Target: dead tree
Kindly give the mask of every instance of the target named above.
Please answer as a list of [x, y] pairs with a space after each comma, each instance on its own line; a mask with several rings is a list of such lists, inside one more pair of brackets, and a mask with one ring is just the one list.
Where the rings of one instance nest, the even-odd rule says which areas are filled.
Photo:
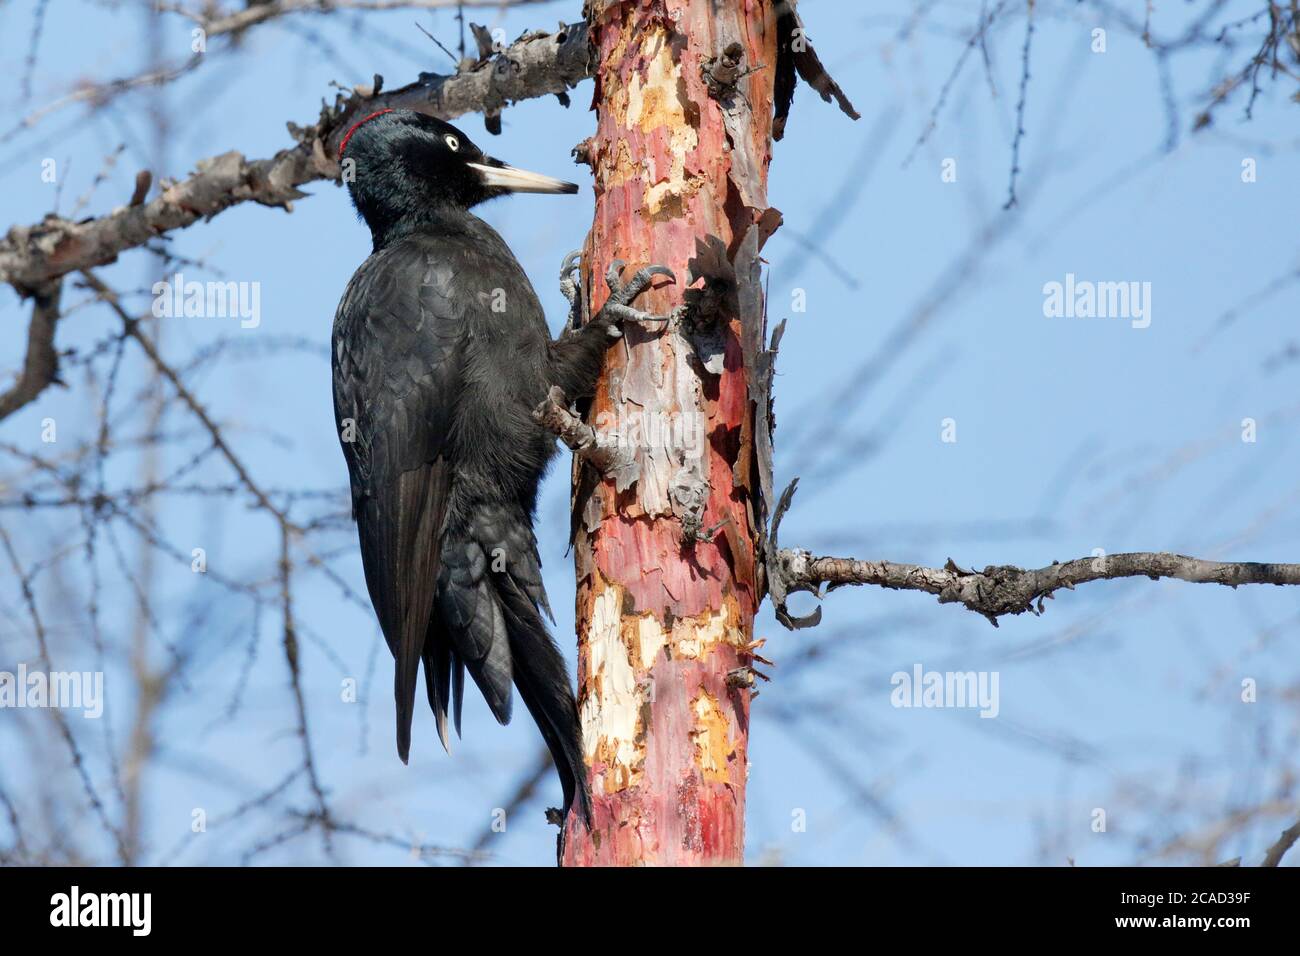
[[593, 793], [594, 827], [569, 826], [564, 862], [569, 865], [734, 864], [742, 861], [750, 695], [757, 661], [752, 622], [765, 590], [762, 556], [772, 462], [768, 388], [773, 351], [767, 349], [759, 251], [781, 218], [766, 202], [774, 123], [783, 124], [796, 67], [825, 91], [831, 87], [803, 41], [792, 6], [743, 0], [667, 0], [661, 3], [598, 2], [589, 6], [597, 130], [576, 152], [593, 170], [596, 195], [594, 222], [585, 250], [585, 291], [593, 309], [606, 297], [604, 275], [624, 263], [666, 263], [680, 279], [652, 293], [655, 309], [675, 315], [667, 330], [630, 329], [623, 346], [611, 350], [587, 416], [602, 436], [602, 453], [577, 457], [572, 534], [578, 582], [579, 704]]

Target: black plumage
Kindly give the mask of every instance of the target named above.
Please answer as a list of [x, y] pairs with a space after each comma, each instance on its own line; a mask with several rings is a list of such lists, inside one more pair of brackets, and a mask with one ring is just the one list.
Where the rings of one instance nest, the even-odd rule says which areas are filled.
[[576, 192], [576, 186], [517, 170], [485, 156], [457, 128], [409, 110], [371, 116], [351, 130], [340, 151], [354, 204], [372, 232], [374, 250], [349, 282], [334, 319], [332, 358], [335, 412], [348, 469], [367, 586], [394, 661], [398, 753], [407, 761], [419, 668], [423, 665], [428, 698], [445, 747], [449, 709], [459, 734], [464, 670], [468, 670], [499, 722], [510, 720], [512, 681], [546, 740], [562, 783], [564, 814], [577, 799], [581, 815], [590, 818], [577, 712], [564, 662], [540, 615], [549, 612], [532, 525], [540, 480], [556, 449], [555, 440], [532, 420], [531, 411], [556, 384], [571, 398], [590, 392], [621, 318], [650, 318], [627, 305], [659, 270], [644, 270], [587, 324], [552, 341], [535, 291], [504, 240], [468, 208], [511, 191]]

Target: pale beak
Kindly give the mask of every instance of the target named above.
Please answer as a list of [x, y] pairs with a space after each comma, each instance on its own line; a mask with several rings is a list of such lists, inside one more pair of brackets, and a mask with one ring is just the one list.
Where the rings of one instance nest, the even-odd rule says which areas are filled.
[[502, 164], [498, 166], [476, 163], [466, 164], [477, 173], [485, 186], [517, 193], [573, 194], [578, 192], [578, 185], [536, 173]]

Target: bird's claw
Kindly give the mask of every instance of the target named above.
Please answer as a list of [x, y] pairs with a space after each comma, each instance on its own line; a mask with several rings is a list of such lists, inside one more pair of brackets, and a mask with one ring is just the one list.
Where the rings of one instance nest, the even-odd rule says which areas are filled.
[[563, 261], [559, 276], [561, 291], [572, 307], [575, 303], [578, 295], [578, 287], [575, 275], [580, 269], [582, 255], [581, 250], [575, 250], [567, 255]]
[[[621, 337], [622, 333], [617, 327], [618, 323], [627, 321], [646, 322], [667, 322], [672, 316], [657, 315], [633, 308], [631, 304], [636, 298], [648, 289], [655, 278], [662, 276], [676, 282], [675, 272], [663, 265], [648, 265], [637, 271], [625, 284], [620, 275], [627, 264], [622, 260], [613, 260], [604, 277], [610, 293], [602, 310], [608, 318], [613, 319], [607, 330], [611, 338]], [[560, 289], [572, 307], [576, 308], [580, 293], [578, 275], [581, 266], [582, 252], [578, 250], [568, 254], [563, 261], [560, 272]]]
[[607, 271], [605, 278], [610, 294], [602, 310], [619, 321], [669, 321], [672, 316], [655, 315], [631, 307], [631, 302], [650, 287], [651, 282], [658, 276], [666, 277], [676, 282], [675, 272], [663, 265], [649, 265], [639, 269], [625, 284], [620, 277], [626, 263], [622, 260], [614, 260]]
[[602, 311], [619, 322], [638, 321], [667, 321], [671, 319], [671, 315], [657, 315], [640, 310], [615, 302], [607, 302]]
[[582, 249], [569, 252], [566, 256], [562, 264], [561, 273], [562, 277], [566, 276], [578, 269], [581, 263], [582, 253]]

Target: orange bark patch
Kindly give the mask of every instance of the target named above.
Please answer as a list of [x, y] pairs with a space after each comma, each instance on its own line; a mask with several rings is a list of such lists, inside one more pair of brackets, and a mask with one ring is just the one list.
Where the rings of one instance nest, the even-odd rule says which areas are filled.
[[701, 188], [702, 179], [686, 166], [688, 157], [699, 146], [699, 134], [687, 112], [681, 62], [675, 58], [668, 33], [661, 27], [655, 27], [640, 40], [645, 67], [633, 75], [627, 89], [624, 124], [646, 136], [652, 148], [648, 152], [653, 159], [647, 172], [648, 187], [644, 193], [645, 208], [653, 219], [674, 218], [682, 215], [690, 198]]
[[702, 688], [692, 702], [695, 725], [691, 733], [695, 749], [695, 762], [706, 782], [728, 783], [728, 763], [734, 752], [731, 742], [727, 718], [714, 698]]

